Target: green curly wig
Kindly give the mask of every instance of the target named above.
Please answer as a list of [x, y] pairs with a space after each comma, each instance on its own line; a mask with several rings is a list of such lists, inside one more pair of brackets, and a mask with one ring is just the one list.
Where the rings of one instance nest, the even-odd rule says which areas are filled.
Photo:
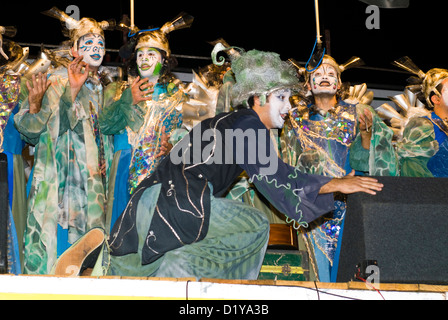
[[[265, 52], [257, 50], [253, 50], [246, 52], [242, 51], [239, 55], [231, 57], [232, 59], [231, 68], [236, 82], [233, 86], [232, 91], [232, 101], [234, 106], [243, 104], [247, 107], [247, 100], [253, 96], [259, 96], [262, 104], [266, 102], [267, 97], [273, 92], [280, 89], [290, 89], [294, 91], [300, 91], [302, 87], [297, 76], [296, 70], [288, 63], [281, 60], [279, 54], [271, 52]], [[220, 65], [216, 60], [217, 52], [230, 49], [216, 46], [214, 52], [214, 63]]]

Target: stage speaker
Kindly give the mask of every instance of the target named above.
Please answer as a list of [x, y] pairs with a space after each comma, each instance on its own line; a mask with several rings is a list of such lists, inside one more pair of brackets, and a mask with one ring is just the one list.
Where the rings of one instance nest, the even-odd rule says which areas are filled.
[[5, 153], [0, 153], [0, 274], [4, 274], [7, 273], [7, 231], [9, 211], [8, 172], [7, 157]]
[[[373, 269], [378, 271], [373, 282], [388, 283], [400, 283], [444, 285], [448, 284], [448, 178], [441, 178], [378, 177], [379, 181], [385, 184], [383, 191], [374, 196], [359, 193], [347, 196], [347, 209], [344, 226], [337, 281], [346, 282], [373, 275]], [[374, 266], [366, 272], [365, 267]]]

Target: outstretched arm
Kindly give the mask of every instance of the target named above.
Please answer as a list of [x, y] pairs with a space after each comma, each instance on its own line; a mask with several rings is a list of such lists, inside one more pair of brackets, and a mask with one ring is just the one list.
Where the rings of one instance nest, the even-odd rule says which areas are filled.
[[340, 192], [346, 194], [350, 194], [359, 192], [363, 192], [368, 194], [375, 195], [380, 191], [381, 191], [384, 185], [379, 183], [377, 179], [366, 177], [359, 177], [355, 176], [355, 171], [352, 171], [350, 174], [342, 178], [335, 178], [330, 181], [321, 188], [319, 194], [325, 194], [329, 193]]

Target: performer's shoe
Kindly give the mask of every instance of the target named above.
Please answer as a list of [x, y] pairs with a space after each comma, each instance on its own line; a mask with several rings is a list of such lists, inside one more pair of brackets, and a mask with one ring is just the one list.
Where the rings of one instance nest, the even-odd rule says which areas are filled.
[[93, 268], [101, 251], [103, 245], [105, 241], [105, 235], [104, 230], [97, 228], [91, 230], [83, 236], [63, 253], [56, 262], [53, 274], [59, 276], [79, 276], [88, 268]]

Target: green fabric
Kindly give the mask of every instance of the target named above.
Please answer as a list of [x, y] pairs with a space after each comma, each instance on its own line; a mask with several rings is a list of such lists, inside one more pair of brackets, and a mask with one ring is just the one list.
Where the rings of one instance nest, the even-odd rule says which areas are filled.
[[[269, 223], [265, 216], [258, 210], [242, 203], [228, 199], [211, 197], [211, 211], [209, 231], [205, 239], [196, 243], [179, 248], [166, 253], [163, 257], [148, 265], [141, 266], [141, 244], [145, 241], [154, 210], [156, 202], [160, 192], [160, 185], [156, 185], [145, 191], [138, 205], [137, 214], [137, 221], [139, 240], [139, 248], [137, 253], [120, 257], [110, 256], [109, 275], [131, 276], [216, 278], [231, 279], [257, 279], [260, 270], [267, 244], [269, 232]], [[109, 257], [104, 258], [105, 265], [109, 263]]]
[[[25, 261], [24, 272], [30, 274], [48, 274], [57, 258], [57, 225], [69, 230], [69, 243], [73, 243], [94, 226], [104, 228], [105, 222], [105, 190], [107, 190], [107, 180], [111, 165], [113, 153], [112, 138], [102, 135], [100, 140], [105, 153], [100, 157], [94, 126], [94, 118], [103, 106], [103, 88], [99, 85], [84, 85], [73, 104], [71, 103], [70, 90], [66, 69], [61, 68], [55, 71], [49, 79], [52, 84], [44, 96], [41, 111], [35, 115], [29, 114], [28, 91], [24, 90], [21, 95], [19, 112], [15, 118], [17, 128], [25, 140], [36, 145], [33, 178], [28, 201], [27, 231], [25, 237]], [[106, 174], [102, 175], [100, 169], [100, 158], [104, 159]]]
[[[111, 137], [95, 131], [93, 118], [103, 109], [103, 85], [83, 85], [73, 104], [71, 101], [70, 88], [68, 82], [60, 102], [60, 108], [61, 116], [60, 131], [63, 135], [58, 143], [67, 152], [61, 159], [60, 164], [61, 169], [66, 171], [60, 182], [64, 206], [68, 205], [66, 216], [59, 223], [65, 228], [69, 227], [69, 242], [73, 243], [89, 230], [96, 227], [105, 228], [105, 211], [106, 193], [108, 189], [108, 182], [113, 156], [113, 141]], [[101, 157], [103, 157], [105, 164], [105, 177], [100, 173]], [[101, 147], [98, 146], [96, 134], [101, 138]], [[104, 149], [102, 156], [100, 148]], [[66, 135], [67, 142], [63, 141]]]
[[26, 224], [27, 210], [26, 187], [26, 181], [24, 169], [24, 165], [22, 155], [13, 155], [14, 176], [13, 189], [14, 194], [12, 206], [12, 211], [14, 222], [16, 229], [17, 237], [19, 248], [19, 253], [21, 264], [23, 270], [24, 256], [23, 250], [24, 244], [24, 237]]
[[244, 172], [231, 187], [226, 194], [226, 198], [232, 200], [242, 202], [255, 208], [262, 212], [268, 219], [270, 224], [279, 223], [285, 223], [286, 218], [284, 214], [283, 214], [273, 207], [265, 197], [257, 190], [253, 184], [249, 182], [249, 179]]
[[15, 124], [23, 139], [25, 141], [35, 146], [34, 167], [30, 191], [28, 197], [28, 207], [25, 240], [25, 251], [24, 272], [31, 274], [45, 274], [49, 272], [52, 265], [56, 260], [56, 240], [57, 220], [60, 213], [58, 192], [59, 184], [59, 177], [62, 173], [58, 168], [56, 159], [61, 157], [60, 150], [55, 147], [59, 134], [59, 100], [63, 93], [67, 79], [66, 73], [60, 70], [49, 78], [52, 84], [44, 96], [40, 112], [36, 114], [29, 114], [28, 91], [23, 80], [20, 98], [20, 110], [15, 116]]
[[125, 84], [117, 84], [117, 83], [112, 86], [110, 92], [114, 92], [114, 95], [107, 95], [105, 98], [105, 105], [106, 107], [99, 116], [99, 119], [102, 132], [107, 135], [114, 135], [122, 133], [125, 128], [129, 127], [132, 131], [136, 132], [143, 126], [145, 114], [144, 103], [133, 105], [132, 102], [133, 101], [131, 89], [127, 88], [123, 91]]
[[113, 208], [114, 200], [115, 188], [117, 172], [121, 155], [122, 150], [118, 150], [114, 155], [111, 167], [109, 179], [109, 187], [107, 195], [108, 202], [107, 204], [105, 222], [105, 229], [108, 234], [110, 232], [112, 225], [111, 226], [112, 220]]
[[411, 119], [408, 123], [403, 132], [403, 139], [397, 143], [397, 151], [400, 163], [400, 175], [410, 177], [434, 177], [427, 167], [428, 161], [439, 151], [439, 145], [435, 138], [434, 128], [432, 122], [428, 119], [415, 117]]
[[[382, 120], [370, 106], [359, 104], [357, 107], [357, 114], [363, 114], [366, 109], [371, 111], [373, 116], [373, 121], [371, 129], [372, 131], [372, 135], [370, 149], [368, 150], [362, 147], [361, 135], [358, 135], [355, 140], [350, 149], [350, 164], [353, 169], [368, 173], [372, 176], [399, 176], [398, 163], [394, 147], [392, 143], [393, 132]], [[359, 121], [358, 123], [358, 133], [359, 131]]]

